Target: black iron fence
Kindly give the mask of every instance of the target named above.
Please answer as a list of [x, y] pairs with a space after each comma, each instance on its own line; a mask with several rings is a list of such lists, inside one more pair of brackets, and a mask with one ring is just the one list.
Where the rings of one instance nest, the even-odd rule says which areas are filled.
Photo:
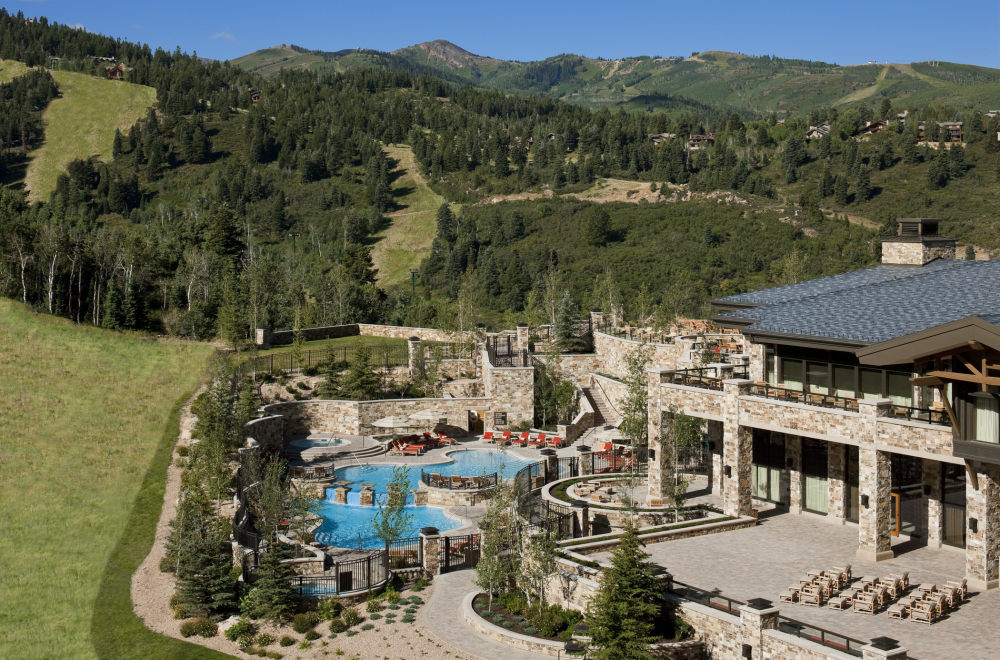
[[857, 412], [858, 408], [858, 402], [856, 398], [836, 395], [804, 392], [802, 390], [782, 387], [770, 384], [756, 384], [750, 387], [750, 395], [777, 400], [804, 403], [811, 405]]
[[[290, 582], [298, 595], [307, 597], [324, 596], [374, 589], [385, 583], [389, 575], [389, 569], [386, 550], [377, 550], [364, 557], [335, 562], [321, 575], [297, 575], [290, 578]], [[243, 561], [244, 581], [249, 584], [255, 583], [259, 572], [255, 562], [252, 566], [249, 561]]]
[[476, 567], [479, 561], [481, 552], [480, 547], [480, 536], [476, 534], [453, 536], [443, 536], [441, 544], [442, 557], [440, 565], [442, 572]]
[[748, 375], [748, 369], [746, 365], [735, 365], [730, 369], [723, 369], [723, 377], [718, 376], [717, 368], [711, 367], [692, 368], [669, 371], [661, 375], [661, 382], [705, 389], [723, 390], [723, 380], [730, 378], [741, 378], [746, 379]]
[[647, 469], [649, 451], [647, 447], [619, 447], [608, 451], [583, 454], [579, 459], [582, 464], [580, 468], [581, 473], [597, 474], [634, 471], [643, 472]]
[[950, 418], [944, 409], [921, 408], [899, 405], [891, 405], [891, 417], [899, 419], [905, 419], [911, 421], [917, 421], [945, 426], [952, 426]]
[[290, 466], [289, 470], [290, 474], [293, 478], [312, 480], [328, 479], [334, 476], [334, 465], [331, 463], [326, 465]]
[[464, 477], [456, 475], [442, 475], [438, 473], [429, 473], [422, 469], [420, 479], [422, 483], [430, 487], [457, 490], [462, 490], [492, 488], [497, 486], [499, 479], [499, 473], [494, 473], [489, 475], [479, 476]]
[[530, 492], [538, 489], [553, 481], [560, 479], [574, 477], [579, 475], [580, 466], [578, 457], [563, 457], [556, 460], [552, 466], [547, 459], [526, 466], [516, 473], [513, 480], [513, 485], [516, 495], [523, 496]]
[[745, 602], [727, 597], [716, 591], [708, 591], [672, 579], [666, 588], [669, 593], [706, 606], [731, 614], [739, 616], [739, 607]]
[[526, 367], [531, 366], [530, 357], [527, 350], [516, 348], [514, 338], [508, 335], [503, 337], [497, 336], [490, 339], [485, 343], [488, 360], [493, 367]]
[[[241, 365], [244, 372], [249, 371], [271, 373], [291, 371], [314, 367], [320, 367], [332, 361], [345, 367], [353, 360], [356, 353], [356, 347], [346, 346], [324, 349], [303, 350], [298, 357], [291, 351], [249, 358]], [[375, 368], [391, 368], [409, 365], [408, 347], [376, 347], [366, 347], [371, 356], [371, 365]]]
[[855, 657], [863, 657], [862, 647], [868, 643], [809, 624], [782, 616], [778, 616], [778, 630], [818, 643], [826, 647], [834, 649]]
[[518, 501], [518, 513], [529, 531], [533, 529], [545, 531], [552, 534], [557, 540], [580, 537], [581, 532], [574, 509], [569, 506], [562, 505], [543, 499], [536, 495], [531, 495]]
[[475, 359], [476, 345], [473, 341], [463, 343], [439, 343], [429, 344], [424, 346], [424, 354], [427, 359]]
[[422, 544], [419, 537], [397, 539], [386, 544], [386, 555], [389, 568], [394, 570], [421, 567], [423, 563], [423, 557]]

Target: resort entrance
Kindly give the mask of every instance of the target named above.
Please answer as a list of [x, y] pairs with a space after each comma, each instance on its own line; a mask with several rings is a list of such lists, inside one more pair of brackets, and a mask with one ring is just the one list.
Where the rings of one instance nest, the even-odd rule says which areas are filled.
[[910, 456], [891, 454], [891, 485], [890, 530], [894, 536], [904, 535], [914, 538], [926, 537], [926, 520], [927, 508], [923, 493], [922, 468], [922, 460]]
[[783, 436], [754, 428], [753, 433], [753, 457], [751, 469], [751, 487], [752, 497], [780, 504], [788, 505], [788, 474], [785, 470], [785, 444]]
[[442, 573], [454, 570], [473, 568], [477, 565], [480, 557], [480, 536], [476, 534], [455, 536], [442, 536], [442, 548], [444, 556], [441, 566]]

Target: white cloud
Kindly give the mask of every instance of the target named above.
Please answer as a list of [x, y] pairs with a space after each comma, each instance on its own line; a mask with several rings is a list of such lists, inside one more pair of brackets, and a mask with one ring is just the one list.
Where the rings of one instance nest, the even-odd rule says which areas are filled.
[[220, 31], [212, 34], [210, 37], [211, 40], [216, 40], [223, 39], [231, 41], [238, 41], [236, 37], [232, 33], [224, 31]]

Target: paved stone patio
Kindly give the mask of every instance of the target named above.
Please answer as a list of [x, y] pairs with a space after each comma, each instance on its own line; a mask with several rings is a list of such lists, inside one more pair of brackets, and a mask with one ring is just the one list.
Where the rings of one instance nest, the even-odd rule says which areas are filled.
[[[649, 545], [645, 549], [679, 581], [743, 601], [756, 597], [772, 600], [780, 609], [781, 615], [864, 641], [883, 635], [899, 640], [910, 652], [910, 656], [922, 660], [934, 658], [1000, 658], [1000, 635], [996, 627], [996, 614], [1000, 609], [1000, 590], [970, 594], [970, 599], [932, 625], [890, 619], [884, 611], [874, 616], [779, 602], [778, 595], [810, 570], [850, 564], [855, 578], [867, 575], [881, 576], [909, 570], [910, 584], [937, 583], [964, 577], [964, 552], [956, 549], [907, 548], [896, 543], [897, 557], [877, 564], [860, 562], [854, 557], [859, 543], [856, 525], [837, 525], [815, 516], [771, 512], [765, 513], [757, 527]], [[603, 561], [610, 557], [608, 552], [593, 557]]]

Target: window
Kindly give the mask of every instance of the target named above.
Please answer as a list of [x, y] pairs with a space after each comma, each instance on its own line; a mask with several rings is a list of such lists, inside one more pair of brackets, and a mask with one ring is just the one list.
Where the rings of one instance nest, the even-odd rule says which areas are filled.
[[989, 392], [975, 392], [970, 395], [975, 411], [975, 421], [974, 440], [996, 444], [1000, 443], [1000, 406], [995, 395]]
[[799, 360], [792, 360], [782, 359], [781, 364], [782, 377], [781, 380], [783, 386], [790, 389], [801, 390], [803, 379], [803, 363]]
[[813, 512], [826, 514], [828, 510], [827, 464], [827, 446], [826, 442], [809, 438], [802, 438], [802, 453], [804, 484], [803, 508]]
[[862, 398], [882, 398], [882, 371], [869, 369], [861, 369], [861, 390]]
[[774, 353], [768, 353], [766, 356], [766, 382], [771, 383], [777, 383], [776, 376], [776, 370], [775, 363], [776, 359]]
[[912, 395], [913, 389], [907, 374], [893, 373], [887, 373], [888, 397], [894, 405], [907, 406], [912, 406]]
[[966, 511], [966, 500], [965, 471], [962, 465], [942, 464], [941, 469], [941, 482], [943, 513], [943, 533], [942, 542], [947, 545], [959, 547], [965, 547]]
[[855, 398], [855, 368], [847, 366], [834, 366], [833, 373], [835, 394], [842, 397]]
[[816, 394], [829, 394], [829, 365], [825, 363], [807, 362], [807, 376], [809, 387], [809, 392]]
[[507, 412], [494, 412], [494, 427], [507, 426]]

